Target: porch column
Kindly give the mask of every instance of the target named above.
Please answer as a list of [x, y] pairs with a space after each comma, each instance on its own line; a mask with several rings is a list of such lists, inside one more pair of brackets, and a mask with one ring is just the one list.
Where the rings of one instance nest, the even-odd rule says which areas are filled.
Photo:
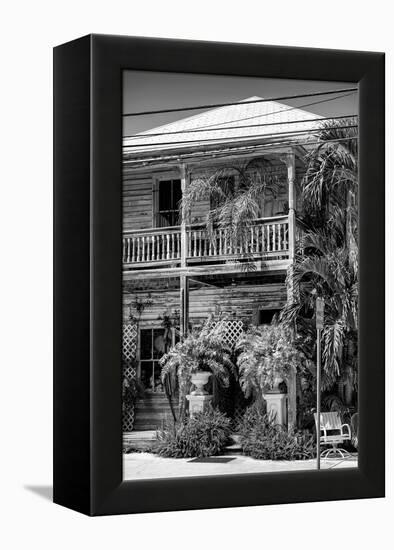
[[[181, 336], [186, 335], [188, 328], [188, 296], [189, 292], [188, 283], [188, 278], [184, 275], [180, 275], [180, 330]], [[187, 218], [187, 212], [182, 202], [181, 215], [181, 268], [186, 267], [187, 261], [187, 230], [186, 226]], [[183, 163], [179, 167], [180, 170], [182, 198], [187, 188], [189, 175], [187, 170], [187, 166]]]
[[[181, 267], [186, 267], [187, 251], [187, 230], [186, 226], [187, 220], [187, 213], [182, 202], [181, 215]], [[182, 163], [179, 168], [180, 170], [181, 182], [182, 198], [187, 188], [188, 182], [188, 177], [189, 177], [186, 165]]]
[[188, 331], [189, 319], [189, 283], [187, 275], [180, 275], [180, 332], [181, 336], [186, 335]]
[[287, 172], [288, 188], [288, 193], [289, 211], [288, 215], [289, 231], [289, 259], [294, 261], [295, 251], [295, 232], [296, 228], [295, 211], [295, 192], [294, 188], [295, 176], [295, 155], [294, 150], [287, 154], [286, 159]]
[[[293, 150], [287, 154], [286, 159], [288, 186], [289, 212], [288, 214], [289, 234], [289, 258], [291, 263], [288, 269], [288, 273], [287, 298], [289, 303], [293, 302], [294, 298], [293, 265], [295, 255], [295, 239], [296, 229], [295, 206], [295, 191], [294, 187], [295, 181], [295, 152]], [[289, 430], [296, 427], [297, 423], [297, 406], [296, 373], [292, 371], [287, 379], [288, 401], [288, 413], [287, 417]]]

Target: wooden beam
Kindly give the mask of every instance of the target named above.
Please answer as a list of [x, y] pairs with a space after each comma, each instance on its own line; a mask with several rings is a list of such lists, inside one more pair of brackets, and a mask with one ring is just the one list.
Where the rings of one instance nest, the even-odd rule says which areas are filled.
[[[289, 215], [288, 213], [289, 225], [289, 256], [290, 264], [288, 268], [288, 273], [287, 298], [289, 303], [294, 302], [293, 264], [295, 256], [295, 241], [296, 223], [295, 208], [296, 204], [295, 197], [295, 179], [296, 175], [295, 156], [295, 150], [293, 149], [285, 157], [287, 169], [288, 189]], [[288, 429], [291, 430], [297, 428], [297, 376], [296, 372], [291, 371], [287, 380], [288, 400]]]
[[181, 275], [180, 278], [180, 332], [181, 336], [186, 335], [188, 331], [189, 319], [189, 283], [188, 279], [185, 275]]
[[[187, 259], [187, 230], [186, 226], [187, 218], [187, 214], [182, 201], [181, 220], [181, 267], [185, 267]], [[188, 180], [188, 175], [186, 166], [183, 162], [180, 166], [181, 185], [182, 195], [182, 199], [187, 188]]]
[[295, 154], [294, 149], [292, 152], [287, 154], [286, 157], [287, 174], [288, 184], [289, 220], [289, 256], [290, 260], [294, 260], [295, 252], [295, 226], [296, 222], [295, 217], [295, 173], [296, 175], [295, 166]]
[[[140, 279], [146, 279], [165, 278], [171, 276], [177, 277], [182, 275], [196, 277], [206, 275], [213, 275], [237, 273], [242, 273], [242, 264], [238, 263], [227, 264], [198, 266], [192, 266], [169, 268], [148, 269], [134, 270], [123, 270], [123, 280]], [[286, 271], [291, 263], [289, 259], [278, 260], [258, 261], [254, 262], [254, 268], [251, 274], [258, 272], [266, 273], [271, 272]]]

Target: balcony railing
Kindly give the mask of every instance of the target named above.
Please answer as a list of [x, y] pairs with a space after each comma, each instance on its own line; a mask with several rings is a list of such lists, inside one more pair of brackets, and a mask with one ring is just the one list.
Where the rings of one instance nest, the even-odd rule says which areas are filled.
[[[288, 258], [289, 250], [289, 225], [287, 216], [280, 216], [276, 217], [257, 219], [247, 230], [246, 238], [240, 239], [236, 244], [230, 238], [228, 230], [224, 228], [214, 228], [210, 236], [203, 225], [192, 225], [186, 227], [184, 259], [187, 263], [221, 261], [243, 257], [264, 258]], [[182, 257], [181, 243], [182, 239], [181, 227], [167, 228], [169, 227], [125, 232], [123, 238], [123, 263], [137, 268], [137, 264], [180, 264]]]

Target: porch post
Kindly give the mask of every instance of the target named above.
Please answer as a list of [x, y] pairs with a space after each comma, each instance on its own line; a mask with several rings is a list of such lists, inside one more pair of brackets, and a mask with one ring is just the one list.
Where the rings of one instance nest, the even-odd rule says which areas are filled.
[[180, 332], [181, 336], [186, 335], [188, 331], [189, 317], [188, 312], [189, 314], [189, 283], [187, 275], [180, 275]]
[[[291, 262], [288, 271], [288, 279], [287, 298], [290, 303], [294, 301], [293, 263], [295, 256], [295, 234], [296, 230], [295, 207], [295, 192], [294, 188], [295, 178], [295, 152], [293, 150], [287, 154], [286, 159], [288, 186], [289, 212], [288, 215], [289, 239], [289, 258]], [[287, 380], [288, 392], [288, 429], [290, 430], [296, 427], [297, 421], [297, 395], [296, 372], [291, 372]]]
[[[188, 296], [189, 292], [188, 283], [188, 278], [184, 275], [180, 275], [180, 330], [181, 336], [186, 335], [188, 328]], [[187, 218], [187, 212], [182, 202], [181, 215], [181, 268], [186, 267], [187, 261], [187, 230], [186, 226]], [[187, 166], [183, 163], [179, 165], [181, 181], [182, 198], [187, 188], [189, 173], [188, 175]]]
[[[187, 212], [182, 202], [181, 215], [181, 267], [186, 267], [187, 251], [187, 230], [186, 226], [187, 218]], [[188, 180], [188, 174], [186, 165], [183, 162], [180, 166], [181, 185], [182, 195], [182, 199], [187, 188]]]
[[286, 157], [287, 174], [288, 184], [288, 193], [289, 211], [288, 215], [289, 231], [289, 259], [294, 261], [295, 251], [295, 232], [296, 228], [295, 215], [295, 193], [294, 189], [295, 175], [295, 154], [293, 149]]

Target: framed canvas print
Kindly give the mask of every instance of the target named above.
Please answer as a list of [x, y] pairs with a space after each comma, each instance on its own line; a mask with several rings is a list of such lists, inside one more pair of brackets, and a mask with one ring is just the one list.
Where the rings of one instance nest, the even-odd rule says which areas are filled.
[[54, 502], [91, 515], [146, 512], [384, 496], [384, 54], [377, 53], [274, 47], [97, 35], [90, 35], [58, 47], [54, 51], [55, 316], [54, 321]]

